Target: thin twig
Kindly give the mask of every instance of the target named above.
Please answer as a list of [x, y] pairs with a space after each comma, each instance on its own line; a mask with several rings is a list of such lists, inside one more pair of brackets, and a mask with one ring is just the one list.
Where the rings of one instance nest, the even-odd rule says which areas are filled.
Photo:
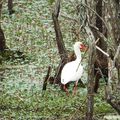
[[63, 14], [62, 12], [61, 16], [65, 18], [73, 21], [77, 23], [78, 23], [78, 21], [70, 16], [66, 15], [68, 14]]
[[99, 31], [97, 27], [89, 23], [90, 28], [94, 29], [99, 35], [99, 36], [105, 40], [106, 42], [107, 40], [107, 39], [104, 34]]
[[104, 51], [99, 47], [96, 45], [96, 49], [97, 49], [102, 52], [102, 53], [108, 57], [109, 57], [109, 54]]
[[99, 37], [95, 42], [96, 45], [100, 39]]

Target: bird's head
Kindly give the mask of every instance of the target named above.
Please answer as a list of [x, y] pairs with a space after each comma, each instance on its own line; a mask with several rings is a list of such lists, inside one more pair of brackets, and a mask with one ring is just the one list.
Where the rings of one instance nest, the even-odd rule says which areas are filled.
[[87, 50], [87, 46], [86, 46], [81, 42], [76, 42], [74, 46], [79, 48], [81, 52], [83, 52]]

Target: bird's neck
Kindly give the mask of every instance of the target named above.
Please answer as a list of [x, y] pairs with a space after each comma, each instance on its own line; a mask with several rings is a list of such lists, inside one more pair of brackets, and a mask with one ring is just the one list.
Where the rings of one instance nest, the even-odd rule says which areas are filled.
[[76, 57], [76, 61], [79, 61], [80, 63], [81, 59], [81, 52], [79, 48], [78, 47], [74, 47], [74, 49]]

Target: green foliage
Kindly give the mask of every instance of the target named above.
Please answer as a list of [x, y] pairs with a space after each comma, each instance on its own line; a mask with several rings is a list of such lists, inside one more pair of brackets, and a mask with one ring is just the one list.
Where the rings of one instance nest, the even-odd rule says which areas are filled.
[[[35, 84], [29, 83], [26, 81], [19, 81], [19, 83], [15, 82], [16, 81], [6, 81], [6, 82], [2, 84], [3, 86], [3, 90], [0, 99], [1, 117], [5, 119], [20, 119], [22, 116], [22, 119], [49, 118], [54, 118], [69, 117], [70, 114], [74, 114], [74, 113], [78, 108], [80, 106], [84, 107], [86, 106], [82, 105], [83, 101], [84, 101], [85, 97], [81, 98], [79, 95], [75, 97], [71, 96], [67, 97], [59, 88], [55, 88], [48, 85], [48, 90], [45, 92], [43, 93], [39, 91], [41, 91], [39, 85]], [[12, 82], [12, 84], [10, 83]]]
[[55, 0], [54, 0], [48, 0], [49, 4], [52, 5], [54, 1], [55, 3]]

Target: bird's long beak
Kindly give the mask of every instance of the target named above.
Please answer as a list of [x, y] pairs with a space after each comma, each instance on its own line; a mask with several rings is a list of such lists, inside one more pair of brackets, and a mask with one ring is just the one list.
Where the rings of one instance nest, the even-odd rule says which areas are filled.
[[83, 44], [81, 44], [80, 47], [81, 52], [84, 52], [89, 48]]

